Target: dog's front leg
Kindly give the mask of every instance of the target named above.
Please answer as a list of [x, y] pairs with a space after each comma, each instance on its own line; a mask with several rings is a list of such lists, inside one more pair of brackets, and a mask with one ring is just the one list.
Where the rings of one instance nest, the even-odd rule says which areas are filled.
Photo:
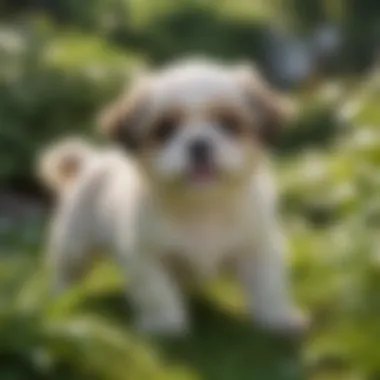
[[302, 332], [306, 326], [305, 320], [294, 304], [290, 294], [290, 287], [285, 257], [285, 252], [283, 239], [277, 227], [273, 224], [270, 226], [261, 225], [265, 229], [261, 231], [256, 245], [251, 248], [252, 251], [243, 256], [240, 262], [239, 269], [239, 275], [243, 285], [246, 294], [249, 310], [259, 324], [266, 328], [280, 332], [293, 334], [297, 334]]
[[148, 258], [141, 258], [141, 255], [139, 261], [131, 270], [132, 279], [130, 287], [131, 295], [136, 314], [138, 328], [144, 332], [156, 334], [180, 335], [185, 333], [188, 327], [188, 321], [187, 312], [183, 296], [177, 284], [172, 279], [160, 261]]

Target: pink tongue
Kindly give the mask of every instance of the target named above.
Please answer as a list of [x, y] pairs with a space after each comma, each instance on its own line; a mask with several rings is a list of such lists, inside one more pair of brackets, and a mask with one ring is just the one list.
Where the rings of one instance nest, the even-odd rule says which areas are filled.
[[192, 178], [197, 181], [201, 182], [213, 180], [215, 176], [215, 172], [212, 167], [211, 167], [207, 165], [203, 165], [197, 167], [193, 169], [192, 174]]

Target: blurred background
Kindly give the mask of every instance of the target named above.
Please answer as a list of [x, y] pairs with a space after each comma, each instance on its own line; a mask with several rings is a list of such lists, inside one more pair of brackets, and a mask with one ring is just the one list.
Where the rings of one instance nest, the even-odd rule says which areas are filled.
[[[380, 376], [380, 74], [378, 68], [380, 33], [380, 2], [374, 0], [5, 0], [0, 1], [0, 376], [2, 380], [66, 379], [147, 380], [169, 379], [242, 380], [379, 380]], [[314, 320], [314, 328], [305, 341], [298, 344], [253, 329], [244, 323], [244, 305], [236, 285], [222, 278], [194, 302], [195, 327], [191, 336], [180, 342], [156, 341], [139, 338], [131, 328], [118, 272], [110, 263], [100, 263], [87, 280], [60, 299], [52, 300], [48, 294], [48, 277], [43, 264], [44, 235], [49, 208], [49, 197], [34, 178], [34, 160], [39, 149], [54, 140], [74, 132], [96, 139], [94, 124], [96, 112], [117, 94], [138, 71], [192, 54], [205, 54], [211, 57], [256, 62], [272, 83], [293, 98], [299, 110], [296, 120], [278, 143], [275, 152], [283, 218], [290, 244], [294, 291], [298, 301]]]

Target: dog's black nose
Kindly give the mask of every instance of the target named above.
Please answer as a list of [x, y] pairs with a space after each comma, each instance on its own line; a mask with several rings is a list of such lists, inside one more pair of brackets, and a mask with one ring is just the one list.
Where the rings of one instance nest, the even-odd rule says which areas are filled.
[[209, 162], [211, 154], [211, 146], [209, 142], [204, 140], [194, 140], [189, 146], [189, 154], [191, 158], [192, 161], [198, 164], [201, 164]]

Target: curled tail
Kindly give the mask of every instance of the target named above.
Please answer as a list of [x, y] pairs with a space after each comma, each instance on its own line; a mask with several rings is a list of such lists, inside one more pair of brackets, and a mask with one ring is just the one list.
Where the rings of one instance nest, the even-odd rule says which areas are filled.
[[95, 148], [79, 137], [69, 137], [52, 144], [44, 150], [38, 159], [37, 166], [37, 172], [39, 177], [45, 185], [53, 191], [59, 193], [76, 180], [81, 172], [94, 156]]

